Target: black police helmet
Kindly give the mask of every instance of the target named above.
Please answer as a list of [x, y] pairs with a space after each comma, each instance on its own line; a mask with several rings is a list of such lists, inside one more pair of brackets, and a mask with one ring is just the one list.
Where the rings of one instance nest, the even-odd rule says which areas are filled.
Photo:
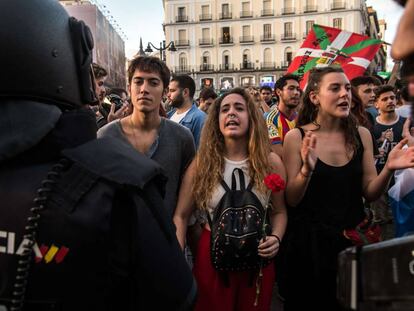
[[0, 52], [0, 67], [3, 78], [0, 84], [0, 107], [5, 98], [23, 101], [27, 100], [56, 105], [62, 110], [79, 108], [85, 104], [90, 104], [96, 101], [91, 71], [93, 40], [90, 30], [83, 22], [70, 17], [65, 10], [57, 0], [0, 0], [0, 41], [2, 45]]

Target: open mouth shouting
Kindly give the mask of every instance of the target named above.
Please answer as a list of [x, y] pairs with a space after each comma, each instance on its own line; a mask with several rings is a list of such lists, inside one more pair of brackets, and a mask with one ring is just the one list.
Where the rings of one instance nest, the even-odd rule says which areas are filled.
[[240, 125], [238, 121], [232, 120], [229, 121], [225, 123], [226, 127], [231, 127], [238, 126]]
[[346, 110], [350, 108], [350, 105], [348, 101], [342, 101], [344, 102], [340, 102], [338, 105], [338, 107], [344, 110]]

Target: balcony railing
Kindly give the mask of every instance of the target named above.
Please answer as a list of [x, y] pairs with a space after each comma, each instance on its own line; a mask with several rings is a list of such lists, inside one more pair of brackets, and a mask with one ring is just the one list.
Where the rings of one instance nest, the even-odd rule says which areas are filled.
[[306, 5], [303, 9], [304, 13], [317, 12], [318, 8], [317, 5]]
[[225, 37], [220, 37], [219, 42], [221, 44], [233, 44], [233, 37], [231, 36], [227, 36]]
[[286, 33], [281, 35], [281, 41], [292, 41], [296, 40], [296, 33]]
[[223, 12], [219, 14], [219, 18], [222, 19], [232, 19], [232, 12]]
[[246, 18], [253, 17], [253, 12], [251, 11], [241, 11], [240, 14], [240, 18]]
[[213, 39], [211, 38], [201, 38], [203, 39], [199, 39], [199, 45], [202, 46], [212, 46], [213, 44]]
[[184, 66], [178, 66], [174, 67], [174, 72], [177, 73], [190, 73], [191, 71], [191, 70], [190, 66], [184, 65], [186, 66], [182, 65]]
[[282, 61], [281, 64], [281, 68], [288, 68], [291, 62], [292, 61]]
[[261, 38], [261, 40], [259, 41], [264, 42], [275, 42], [276, 40], [276, 36], [273, 34], [268, 34], [266, 35], [262, 35]]
[[176, 47], [182, 47], [189, 46], [189, 40], [175, 40], [174, 44], [175, 44]]
[[240, 70], [253, 70], [254, 68], [254, 64], [251, 62], [242, 62], [244, 63], [240, 63]]
[[199, 16], [199, 20], [202, 21], [212, 20], [212, 14], [200, 14]]
[[343, 1], [334, 1], [331, 5], [331, 10], [335, 10], [344, 9], [346, 8], [346, 3]]
[[267, 16], [274, 16], [274, 10], [272, 9], [266, 9], [268, 10], [263, 10], [261, 11], [261, 15], [262, 17]]
[[177, 23], [182, 22], [188, 22], [188, 16], [182, 15], [178, 15], [180, 16], [176, 16], [176, 21]]
[[230, 71], [234, 70], [234, 64], [230, 63], [226, 63], [224, 64], [220, 64], [219, 69], [219, 70], [224, 71]]
[[214, 65], [212, 64], [204, 64], [200, 65], [200, 71], [214, 71]]
[[254, 36], [240, 36], [239, 41], [241, 43], [253, 43], [254, 41]]
[[261, 63], [261, 69], [264, 70], [272, 70], [276, 69], [276, 63], [274, 62], [265, 62]]
[[283, 8], [282, 11], [282, 15], [295, 14], [295, 8], [293, 7], [285, 7], [287, 8]]

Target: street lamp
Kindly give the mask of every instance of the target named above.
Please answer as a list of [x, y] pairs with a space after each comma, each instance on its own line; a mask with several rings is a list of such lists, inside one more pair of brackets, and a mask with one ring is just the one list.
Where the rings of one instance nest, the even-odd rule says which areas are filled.
[[153, 48], [158, 51], [160, 51], [160, 56], [161, 60], [165, 62], [166, 61], [166, 57], [165, 50], [167, 50], [167, 49], [172, 52], [178, 51], [177, 50], [173, 41], [170, 41], [167, 46], [166, 44], [166, 41], [164, 40], [160, 42], [160, 47], [158, 48], [155, 46], [150, 42], [149, 41], [147, 47], [144, 52], [151, 53], [153, 52], [152, 47]]

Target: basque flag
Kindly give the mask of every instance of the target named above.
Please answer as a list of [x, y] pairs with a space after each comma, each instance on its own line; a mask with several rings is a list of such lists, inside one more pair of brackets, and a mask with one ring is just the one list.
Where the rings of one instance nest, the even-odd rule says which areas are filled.
[[395, 233], [396, 237], [400, 237], [410, 233], [414, 235], [414, 169], [410, 168], [402, 170], [397, 170], [395, 173], [395, 184], [390, 188], [388, 192], [393, 213], [395, 226]]
[[298, 75], [302, 78], [300, 85], [303, 90], [308, 80], [309, 70], [315, 67], [324, 67], [332, 64], [336, 64], [341, 66], [349, 80], [355, 77], [362, 75], [378, 51], [382, 44], [381, 40], [375, 39], [362, 35], [330, 27], [318, 25], [314, 24], [301, 47], [297, 52], [286, 73]]

